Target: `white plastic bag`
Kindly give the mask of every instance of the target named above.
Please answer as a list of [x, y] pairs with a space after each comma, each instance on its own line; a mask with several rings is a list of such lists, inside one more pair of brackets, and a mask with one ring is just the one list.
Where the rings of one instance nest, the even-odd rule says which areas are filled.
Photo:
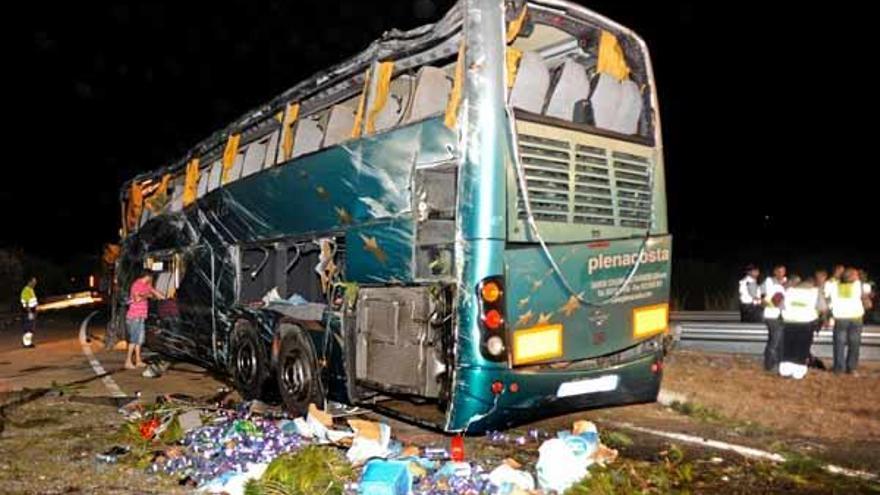
[[592, 462], [585, 453], [576, 454], [563, 439], [551, 439], [544, 442], [539, 449], [539, 459], [536, 466], [539, 486], [544, 490], [549, 491], [553, 490], [562, 493], [572, 485], [587, 476], [587, 468]]

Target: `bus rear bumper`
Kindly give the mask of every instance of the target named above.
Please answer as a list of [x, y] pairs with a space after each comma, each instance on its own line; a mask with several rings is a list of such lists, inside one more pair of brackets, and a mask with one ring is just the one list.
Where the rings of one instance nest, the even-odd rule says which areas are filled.
[[[657, 351], [611, 367], [591, 370], [548, 370], [544, 371], [484, 368], [459, 369], [455, 396], [446, 431], [466, 432], [470, 434], [504, 429], [545, 418], [603, 407], [651, 402], [656, 401], [662, 377], [662, 367], [655, 366], [662, 361], [662, 353]], [[497, 381], [503, 385], [503, 392], [494, 396], [492, 388]]]

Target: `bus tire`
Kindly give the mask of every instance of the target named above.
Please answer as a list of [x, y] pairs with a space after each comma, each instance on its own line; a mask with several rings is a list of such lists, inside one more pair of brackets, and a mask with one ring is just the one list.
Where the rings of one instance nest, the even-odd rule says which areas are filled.
[[269, 367], [269, 362], [266, 347], [259, 337], [256, 330], [250, 322], [243, 320], [236, 324], [232, 337], [230, 370], [236, 387], [243, 399], [248, 400], [261, 398]]
[[302, 415], [307, 414], [309, 403], [314, 403], [319, 407], [323, 407], [324, 397], [315, 351], [307, 335], [299, 328], [294, 328], [281, 334], [276, 370], [278, 389], [285, 409], [292, 413]]

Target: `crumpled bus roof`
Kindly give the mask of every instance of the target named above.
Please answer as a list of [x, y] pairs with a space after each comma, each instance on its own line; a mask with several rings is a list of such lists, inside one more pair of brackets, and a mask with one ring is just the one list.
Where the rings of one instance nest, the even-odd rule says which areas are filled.
[[353, 85], [339, 85], [344, 81], [353, 79], [359, 82], [357, 90], [363, 82], [363, 73], [373, 61], [388, 58], [398, 58], [421, 52], [431, 47], [440, 41], [451, 38], [460, 32], [462, 25], [463, 0], [459, 0], [437, 23], [428, 24], [409, 30], [391, 29], [361, 52], [327, 69], [318, 72], [287, 90], [263, 105], [246, 113], [221, 130], [215, 132], [192, 148], [180, 159], [166, 167], [139, 174], [125, 183], [123, 193], [131, 182], [182, 169], [191, 157], [196, 156], [225, 143], [226, 138], [231, 134], [255, 124], [269, 117], [291, 101], [303, 101], [302, 113], [306, 114], [316, 107], [351, 88]]
[[[361, 52], [325, 70], [320, 71], [300, 82], [263, 105], [246, 113], [222, 129], [215, 132], [194, 146], [184, 155], [171, 165], [139, 174], [124, 183], [120, 193], [123, 198], [132, 182], [155, 177], [182, 170], [190, 158], [198, 156], [223, 144], [229, 135], [251, 126], [266, 119], [292, 101], [302, 102], [301, 115], [306, 115], [342, 94], [360, 89], [364, 79], [363, 74], [372, 61], [390, 58], [398, 59], [422, 52], [444, 41], [459, 35], [463, 24], [464, 0], [459, 0], [439, 21], [409, 30], [391, 29]], [[604, 29], [622, 34], [635, 40], [641, 50], [647, 53], [644, 42], [632, 31], [576, 3], [566, 0], [515, 0], [516, 3], [526, 3], [560, 11], [589, 21]]]

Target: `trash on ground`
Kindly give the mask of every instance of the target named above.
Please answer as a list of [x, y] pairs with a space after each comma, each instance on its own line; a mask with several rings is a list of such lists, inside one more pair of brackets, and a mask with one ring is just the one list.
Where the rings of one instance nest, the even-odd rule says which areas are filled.
[[[346, 456], [351, 463], [355, 465], [360, 465], [373, 458], [386, 458], [390, 453], [389, 448], [391, 433], [391, 429], [387, 424], [356, 420], [349, 421], [355, 431], [355, 435], [351, 447], [347, 452]], [[354, 425], [358, 425], [357, 429]]]
[[[399, 495], [479, 494], [512, 495], [561, 493], [588, 475], [588, 466], [613, 462], [618, 452], [601, 444], [595, 424], [578, 420], [569, 431], [556, 432], [555, 438], [540, 430], [489, 433], [489, 443], [496, 444], [487, 454], [475, 449], [466, 461], [463, 436], [454, 436], [446, 442], [423, 445], [405, 444], [393, 438], [389, 424], [347, 417], [347, 427], [334, 424], [334, 415], [311, 404], [305, 417], [292, 418], [270, 404], [252, 401], [225, 408], [227, 390], [216, 397], [200, 403], [188, 396], [163, 396], [152, 405], [135, 399], [119, 409], [128, 420], [123, 430], [130, 448], [118, 447], [98, 456], [100, 463], [131, 461], [151, 472], [175, 476], [182, 485], [202, 492], [256, 495], [326, 493], [336, 494]], [[537, 448], [537, 465], [528, 457]], [[497, 456], [499, 450], [517, 458]]]
[[200, 414], [199, 410], [190, 410], [178, 416], [178, 420], [180, 427], [184, 433], [194, 429], [202, 426]]
[[310, 445], [294, 453], [286, 453], [279, 456], [269, 463], [261, 477], [247, 482], [246, 489], [248, 494], [268, 494], [280, 493], [300, 495], [316, 494], [318, 493], [332, 495], [345, 493], [346, 486], [355, 479], [355, 472], [339, 451], [331, 447]]
[[451, 438], [450, 443], [450, 458], [454, 461], [459, 462], [463, 461], [465, 456], [464, 451], [464, 440], [462, 435], [456, 435]]
[[333, 417], [329, 414], [324, 411], [319, 409], [315, 404], [311, 403], [308, 408], [308, 417], [313, 419], [317, 421], [324, 426], [328, 428], [333, 428]]
[[98, 461], [103, 462], [108, 464], [112, 464], [118, 462], [119, 458], [126, 455], [131, 450], [125, 446], [119, 446], [117, 445], [102, 453], [97, 455], [96, 458]]
[[372, 460], [367, 463], [359, 485], [359, 495], [408, 495], [412, 489], [413, 477], [408, 463], [404, 461]]
[[516, 489], [526, 491], [531, 491], [535, 489], [535, 484], [534, 479], [531, 474], [521, 470], [512, 467], [506, 463], [502, 463], [489, 473], [489, 481], [493, 487], [498, 488], [501, 493], [509, 493]]

